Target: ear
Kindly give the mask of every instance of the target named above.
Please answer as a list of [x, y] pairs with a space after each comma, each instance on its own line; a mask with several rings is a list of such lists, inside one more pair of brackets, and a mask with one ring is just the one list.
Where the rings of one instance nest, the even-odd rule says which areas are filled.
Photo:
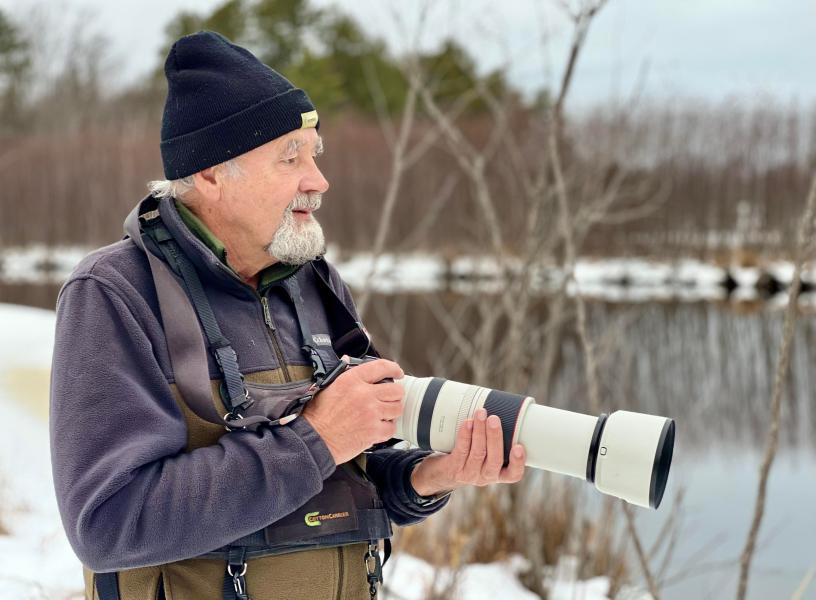
[[195, 189], [202, 198], [212, 201], [220, 198], [222, 183], [221, 178], [217, 176], [215, 167], [209, 167], [194, 174], [193, 178]]

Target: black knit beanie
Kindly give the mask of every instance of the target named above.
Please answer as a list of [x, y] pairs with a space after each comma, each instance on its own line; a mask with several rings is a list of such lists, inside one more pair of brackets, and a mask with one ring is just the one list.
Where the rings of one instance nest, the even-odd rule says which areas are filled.
[[307, 94], [278, 73], [262, 63], [250, 52], [215, 32], [204, 31], [178, 39], [172, 47], [165, 62], [165, 72], [168, 83], [168, 91], [163, 117], [160, 144], [165, 177], [171, 180], [187, 176], [240, 155], [296, 129], [318, 126], [318, 116]]

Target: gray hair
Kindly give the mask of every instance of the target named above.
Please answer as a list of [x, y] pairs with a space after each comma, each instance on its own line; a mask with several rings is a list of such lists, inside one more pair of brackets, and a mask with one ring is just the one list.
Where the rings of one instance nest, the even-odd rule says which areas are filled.
[[[184, 201], [185, 196], [194, 186], [194, 180], [193, 175], [173, 180], [155, 180], [148, 182], [147, 187], [151, 194], [157, 198], [172, 198]], [[237, 179], [243, 175], [244, 171], [238, 163], [236, 159], [231, 159], [215, 166], [216, 168], [223, 169], [228, 177]]]

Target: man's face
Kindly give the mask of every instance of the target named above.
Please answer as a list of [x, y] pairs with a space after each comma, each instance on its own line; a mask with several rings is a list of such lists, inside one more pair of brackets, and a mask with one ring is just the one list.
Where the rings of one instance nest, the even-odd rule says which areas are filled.
[[323, 232], [311, 213], [320, 206], [320, 196], [330, 187], [315, 163], [315, 159], [322, 151], [322, 141], [315, 129], [301, 129], [285, 135], [242, 155], [237, 162], [244, 174], [236, 178], [229, 178], [224, 181], [221, 218], [229, 222], [230, 228], [242, 231], [242, 235], [254, 254], [256, 249], [265, 251], [279, 261], [296, 264], [304, 262], [323, 252]]

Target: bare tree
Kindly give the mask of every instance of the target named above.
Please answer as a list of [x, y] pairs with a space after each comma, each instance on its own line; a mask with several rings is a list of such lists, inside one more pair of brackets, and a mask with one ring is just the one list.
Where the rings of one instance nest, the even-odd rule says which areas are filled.
[[801, 274], [805, 261], [812, 256], [814, 249], [814, 220], [816, 216], [816, 173], [813, 178], [798, 231], [797, 240], [798, 249], [792, 283], [785, 315], [771, 402], [771, 418], [767, 434], [764, 457], [760, 468], [757, 494], [752, 522], [740, 560], [740, 572], [737, 593], [738, 600], [742, 600], [746, 597], [751, 565], [758, 535], [765, 509], [768, 479], [775, 457], [778, 445], [781, 407], [790, 361], [791, 348], [798, 312], [798, 298], [801, 287]]
[[[600, 222], [622, 223], [649, 213], [659, 195], [652, 186], [627, 187], [628, 170], [619, 167], [610, 178], [601, 169], [582, 164], [569, 144], [564, 105], [590, 25], [606, 1], [580, 3], [577, 8], [565, 7], [573, 26], [573, 37], [556, 98], [529, 127], [530, 133], [521, 137], [513, 124], [515, 106], [510, 98], [497, 98], [484, 82], [478, 82], [464, 101], [479, 100], [487, 106], [492, 121], [479, 142], [467, 129], [467, 123], [458, 119], [461, 105], [446, 111], [436, 98], [432, 85], [416, 60], [406, 60], [404, 74], [410, 85], [407, 105], [413, 113], [403, 116], [400, 131], [388, 134], [394, 165], [378, 232], [375, 255], [383, 250], [404, 164], [406, 132], [420, 109], [433, 126], [429, 139], [438, 140], [455, 161], [470, 191], [474, 254], [489, 257], [501, 281], [492, 298], [474, 295], [454, 299], [430, 293], [424, 302], [446, 334], [445, 348], [433, 350], [437, 369], [467, 373], [473, 383], [508, 389], [529, 389], [532, 382], [545, 399], [550, 375], [539, 376], [542, 355], [547, 372], [554, 370], [564, 325], [575, 319], [575, 328], [583, 350], [586, 392], [590, 410], [599, 413], [602, 407], [596, 347], [590, 334], [586, 303], [574, 289], [574, 272], [581, 246], [589, 231]], [[540, 588], [547, 561], [533, 527], [505, 516], [503, 521], [533, 564], [531, 584]], [[535, 327], [533, 314], [542, 287], [536, 276], [538, 266], [559, 264], [563, 276], [555, 296], [550, 299], [548, 321]], [[498, 161], [501, 166], [500, 180], [516, 193], [513, 202], [524, 207], [525, 218], [522, 228], [508, 232], [508, 224], [502, 219], [493, 170]], [[657, 578], [653, 576], [630, 512], [624, 511], [628, 516], [628, 529], [652, 595], [658, 597]], [[510, 515], [522, 514], [529, 487], [517, 486], [486, 494], [500, 496]], [[616, 203], [627, 194], [641, 196], [641, 205], [616, 212]], [[554, 223], [544, 215], [558, 214]], [[373, 269], [366, 281], [367, 295]]]

